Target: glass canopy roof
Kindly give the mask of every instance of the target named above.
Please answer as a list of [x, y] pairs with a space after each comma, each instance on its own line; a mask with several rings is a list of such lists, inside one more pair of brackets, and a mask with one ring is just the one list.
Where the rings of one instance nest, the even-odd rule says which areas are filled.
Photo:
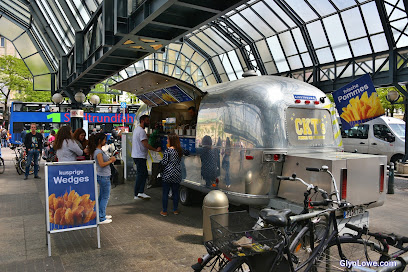
[[[369, 73], [375, 76], [394, 68], [393, 62], [400, 81], [408, 81], [408, 73], [399, 73], [408, 67], [408, 7], [403, 4], [408, 1], [398, 0], [250, 0], [225, 15], [185, 36], [182, 41], [168, 45], [165, 49], [133, 64], [113, 77], [115, 81], [127, 78], [146, 69], [152, 70], [182, 79], [200, 87], [242, 78], [242, 72], [253, 68], [259, 74], [274, 74], [293, 77], [311, 83], [328, 91], [335, 88], [334, 83], [341, 79]], [[51, 85], [51, 74], [58, 72], [58, 60], [72, 48], [75, 38], [75, 31], [82, 31], [103, 0], [42, 0], [34, 1], [0, 0], [0, 35], [12, 41], [34, 76], [36, 90], [48, 90]], [[129, 7], [141, 1], [128, 0]], [[393, 53], [392, 57], [396, 56], [396, 61], [390, 61], [390, 48]], [[377, 81], [382, 84], [391, 84], [387, 80]]]

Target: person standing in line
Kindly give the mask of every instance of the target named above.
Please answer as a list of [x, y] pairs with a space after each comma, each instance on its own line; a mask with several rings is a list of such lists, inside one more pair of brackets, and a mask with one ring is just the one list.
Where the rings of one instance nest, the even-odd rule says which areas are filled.
[[106, 224], [112, 222], [112, 215], [106, 215], [106, 210], [110, 196], [111, 184], [110, 178], [111, 174], [111, 169], [109, 165], [114, 163], [117, 159], [113, 156], [109, 158], [102, 150], [102, 148], [106, 143], [107, 139], [105, 133], [98, 133], [90, 136], [89, 143], [88, 143], [91, 156], [96, 162], [96, 166], [97, 180], [100, 189], [99, 194], [98, 200], [99, 208], [99, 214], [100, 224]]
[[148, 139], [145, 130], [145, 128], [149, 126], [150, 120], [149, 116], [143, 114], [139, 119], [140, 125], [135, 128], [133, 132], [132, 139], [132, 154], [131, 154], [137, 169], [136, 177], [136, 181], [134, 191], [134, 199], [142, 198], [143, 199], [148, 199], [150, 198], [144, 191], [146, 180], [148, 178], [147, 161], [148, 150], [159, 152], [161, 151], [161, 147], [155, 148], [148, 144]]
[[41, 179], [38, 175], [39, 167], [38, 161], [43, 147], [43, 136], [39, 133], [37, 133], [37, 125], [33, 122], [30, 127], [31, 132], [27, 134], [25, 138], [24, 144], [26, 148], [27, 156], [26, 167], [25, 172], [25, 176], [24, 180], [28, 180], [29, 170], [30, 166], [33, 159], [34, 159], [34, 178], [37, 179]]
[[162, 200], [162, 211], [159, 213], [163, 216], [167, 216], [168, 196], [171, 187], [173, 199], [173, 212], [175, 215], [179, 214], [178, 206], [179, 198], [179, 189], [182, 178], [181, 159], [183, 155], [188, 155], [188, 151], [184, 151], [181, 147], [180, 141], [178, 136], [174, 132], [168, 136], [167, 141], [167, 146], [168, 148], [164, 151], [163, 158], [161, 162], [163, 169], [162, 185], [163, 189]]
[[72, 131], [71, 126], [67, 125], [61, 127], [58, 132], [55, 139], [54, 144], [54, 150], [56, 150], [56, 154], [59, 162], [68, 161], [76, 161], [78, 156], [84, 156], [88, 153], [88, 149], [82, 150], [74, 140]]

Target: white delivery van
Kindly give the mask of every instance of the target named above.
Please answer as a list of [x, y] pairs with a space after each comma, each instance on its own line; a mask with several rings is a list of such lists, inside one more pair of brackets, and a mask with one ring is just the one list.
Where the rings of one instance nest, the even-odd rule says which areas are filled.
[[354, 152], [361, 153], [386, 155], [388, 163], [398, 161], [399, 159], [403, 159], [405, 152], [405, 122], [397, 118], [381, 116], [377, 118], [360, 125], [347, 130], [342, 131], [343, 142], [344, 150], [348, 152]]

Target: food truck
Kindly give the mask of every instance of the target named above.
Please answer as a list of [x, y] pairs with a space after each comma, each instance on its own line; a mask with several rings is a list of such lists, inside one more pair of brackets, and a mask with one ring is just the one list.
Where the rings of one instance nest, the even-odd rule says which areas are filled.
[[[275, 76], [251, 76], [201, 89], [184, 81], [151, 71], [144, 71], [111, 87], [136, 94], [145, 104], [139, 110], [136, 116], [134, 125], [138, 125], [138, 118], [144, 114], [150, 115], [150, 127], [146, 129], [148, 135], [159, 129], [161, 149], [166, 149], [166, 134], [171, 133], [178, 133], [183, 148], [190, 150], [190, 155], [184, 157], [182, 162], [183, 172], [182, 188], [180, 192], [180, 201], [184, 204], [190, 202], [193, 191], [206, 193], [214, 189], [219, 189], [226, 193], [231, 203], [258, 207], [287, 208], [300, 212], [303, 199], [304, 185], [297, 182], [277, 179], [278, 175], [291, 176], [294, 172], [303, 179], [328, 191], [333, 191], [331, 180], [327, 174], [306, 171], [306, 167], [319, 167], [327, 165], [334, 175], [342, 197], [356, 206], [363, 205], [367, 208], [383, 205], [385, 198], [386, 179], [386, 157], [343, 152], [341, 133], [330, 101], [322, 91], [306, 83], [290, 78]], [[149, 152], [149, 171], [152, 163], [160, 162], [161, 156], [158, 152]], [[192, 123], [194, 117], [187, 112], [192, 106], [197, 110], [197, 124]]]

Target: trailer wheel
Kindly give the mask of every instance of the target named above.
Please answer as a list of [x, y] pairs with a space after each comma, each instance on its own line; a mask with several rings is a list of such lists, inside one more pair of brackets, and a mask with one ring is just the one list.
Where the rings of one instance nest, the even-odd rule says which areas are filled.
[[179, 199], [181, 204], [185, 206], [188, 206], [192, 204], [193, 195], [193, 191], [187, 187], [181, 186], [179, 190]]

